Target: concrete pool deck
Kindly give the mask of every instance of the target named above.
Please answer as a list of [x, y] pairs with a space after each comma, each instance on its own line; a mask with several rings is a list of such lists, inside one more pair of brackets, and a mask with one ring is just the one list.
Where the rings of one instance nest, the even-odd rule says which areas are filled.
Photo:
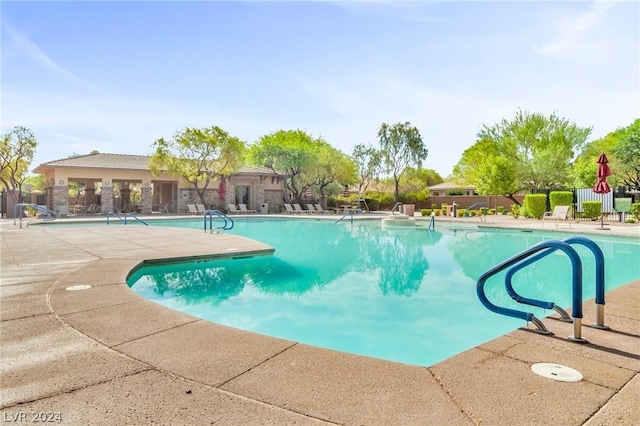
[[[637, 425], [640, 417], [640, 279], [607, 293], [605, 323], [613, 329], [605, 331], [586, 326], [596, 320], [593, 300], [585, 301], [582, 334], [590, 343], [578, 344], [567, 341], [573, 326], [548, 317], [542, 321], [556, 335], [544, 336], [532, 332], [533, 326], [523, 327], [430, 367], [406, 365], [322, 349], [290, 341], [263, 336], [211, 323], [165, 308], [134, 294], [124, 282], [131, 269], [145, 260], [270, 251], [268, 246], [237, 236], [163, 227], [68, 227], [32, 226], [20, 229], [11, 219], [0, 220], [1, 241], [0, 322], [0, 418], [3, 424], [42, 422], [79, 425], [104, 424], [215, 424], [230, 425], [297, 424], [394, 425]], [[573, 383], [554, 381], [531, 373], [531, 364], [540, 362], [558, 363], [580, 371], [585, 379]], [[639, 226], [611, 225], [607, 231], [593, 230], [600, 224], [590, 223], [558, 228], [559, 232], [593, 233], [640, 237]], [[495, 218], [481, 224], [541, 230], [540, 222]], [[73, 291], [66, 288], [89, 284], [91, 289]], [[556, 230], [548, 223], [545, 230]]]

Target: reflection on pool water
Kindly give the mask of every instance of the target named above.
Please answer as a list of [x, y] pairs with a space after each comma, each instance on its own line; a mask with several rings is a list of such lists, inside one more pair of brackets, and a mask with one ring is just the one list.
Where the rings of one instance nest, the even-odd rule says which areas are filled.
[[[430, 365], [524, 325], [523, 321], [494, 314], [482, 306], [476, 295], [476, 280], [484, 271], [542, 240], [564, 238], [569, 235], [509, 231], [445, 228], [437, 230], [392, 228], [382, 229], [379, 221], [334, 224], [328, 221], [249, 219], [237, 221], [231, 233], [255, 239], [275, 247], [274, 255], [146, 267], [135, 272], [128, 280], [133, 290], [145, 297], [170, 308], [214, 322], [250, 331], [332, 349], [417, 365]], [[525, 296], [552, 301], [563, 307], [571, 306], [571, 265], [566, 255], [559, 251], [517, 273], [513, 281], [515, 289]], [[605, 256], [607, 291], [640, 277], [640, 246], [635, 239], [588, 236], [601, 247]], [[489, 280], [485, 288], [490, 301], [496, 304], [534, 312], [538, 318], [555, 313], [515, 304], [504, 291], [503, 273]], [[593, 254], [585, 247], [575, 246], [583, 262], [584, 299], [593, 298], [595, 289], [595, 263]], [[202, 220], [166, 221], [160, 225], [202, 228]]]

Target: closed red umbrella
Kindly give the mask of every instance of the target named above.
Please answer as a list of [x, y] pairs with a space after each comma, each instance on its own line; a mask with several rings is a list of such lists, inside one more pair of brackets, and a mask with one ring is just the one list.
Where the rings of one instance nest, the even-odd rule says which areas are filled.
[[[603, 194], [609, 193], [611, 190], [607, 182], [607, 177], [611, 175], [611, 171], [608, 165], [608, 160], [604, 152], [598, 157], [597, 163], [599, 164], [597, 174], [597, 180], [593, 190], [594, 193]], [[601, 211], [601, 229], [606, 229], [603, 226], [603, 214]]]
[[224, 179], [221, 179], [219, 184], [218, 191], [219, 199], [220, 201], [224, 201], [225, 199], [225, 184]]

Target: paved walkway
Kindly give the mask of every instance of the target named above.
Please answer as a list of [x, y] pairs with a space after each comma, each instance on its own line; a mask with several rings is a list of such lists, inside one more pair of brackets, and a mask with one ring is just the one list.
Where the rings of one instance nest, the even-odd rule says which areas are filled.
[[[542, 336], [525, 327], [427, 368], [362, 357], [255, 334], [207, 322], [161, 307], [134, 294], [125, 284], [126, 275], [140, 262], [178, 257], [229, 256], [243, 252], [266, 253], [272, 248], [238, 236], [160, 227], [64, 227], [32, 226], [21, 229], [5, 219], [0, 221], [1, 241], [0, 321], [1, 373], [0, 419], [3, 424], [28, 424], [47, 419], [52, 423], [79, 425], [150, 424], [288, 425], [325, 424], [368, 425], [637, 425], [640, 417], [640, 279], [608, 293], [605, 320], [612, 330], [604, 331], [582, 326], [587, 344], [571, 343], [564, 337], [573, 333], [572, 325], [549, 318], [542, 320], [555, 336]], [[531, 373], [530, 365], [541, 361], [568, 365], [584, 374], [583, 381], [571, 383], [550, 380]], [[611, 226], [612, 230], [592, 231], [639, 237], [639, 226]], [[540, 228], [540, 223], [493, 218], [504, 226]], [[584, 306], [584, 326], [595, 321], [595, 305], [590, 300]], [[588, 232], [598, 224], [574, 224], [568, 233]], [[87, 290], [68, 290], [79, 285], [92, 285]], [[498, 225], [489, 218], [484, 226]]]

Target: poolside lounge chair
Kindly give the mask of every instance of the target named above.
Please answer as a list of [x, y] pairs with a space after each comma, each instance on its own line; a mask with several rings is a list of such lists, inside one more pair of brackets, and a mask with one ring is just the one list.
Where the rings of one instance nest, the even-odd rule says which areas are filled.
[[310, 212], [301, 208], [300, 204], [293, 204], [294, 212], [297, 214], [307, 214]]
[[293, 214], [297, 212], [293, 209], [293, 208], [291, 204], [286, 203], [284, 204], [285, 210], [285, 212], [288, 214]]
[[308, 213], [312, 214], [316, 214], [317, 212], [317, 211], [314, 207], [314, 205], [309, 203], [310, 204], [306, 204]]
[[159, 206], [158, 211], [158, 213], [169, 213], [169, 209], [168, 211], [169, 205], [171, 203], [166, 203], [165, 205], [161, 206]]
[[198, 213], [198, 211], [195, 205], [193, 204], [188, 204], [187, 206], [188, 210], [188, 214], [193, 215], [199, 214]]
[[238, 204], [241, 213], [246, 214], [254, 214], [258, 212], [255, 210], [251, 210], [247, 208], [246, 204]]
[[196, 204], [197, 213], [200, 214], [204, 214], [206, 212], [206, 208], [205, 208], [204, 204]]
[[322, 205], [318, 203], [319, 204], [315, 204], [315, 206], [317, 213], [322, 214], [330, 214], [335, 213], [335, 210], [329, 209], [330, 210], [325, 210], [322, 206]]
[[552, 212], [545, 212], [542, 218], [543, 221], [542, 226], [544, 227], [545, 220], [553, 220], [556, 228], [558, 226], [558, 221], [567, 221], [570, 228], [571, 226], [569, 213], [571, 206], [555, 206]]
[[229, 214], [241, 214], [242, 212], [237, 209], [235, 204], [227, 204], [227, 209]]

